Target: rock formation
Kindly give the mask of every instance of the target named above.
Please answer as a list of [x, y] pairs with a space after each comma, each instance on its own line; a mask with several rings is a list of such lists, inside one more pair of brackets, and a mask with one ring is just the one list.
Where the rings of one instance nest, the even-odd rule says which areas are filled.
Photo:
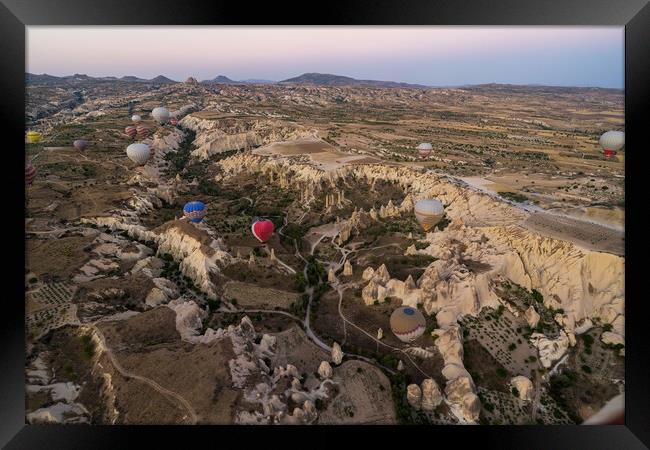
[[327, 379], [332, 377], [332, 373], [333, 373], [331, 365], [326, 361], [322, 361], [319, 366], [318, 368], [318, 372], [320, 376], [324, 379]]
[[421, 386], [422, 395], [421, 404], [422, 409], [426, 411], [432, 411], [443, 401], [443, 397], [441, 392], [436, 382], [432, 378], [427, 378], [422, 381]]
[[343, 354], [342, 350], [340, 346], [337, 342], [334, 342], [332, 346], [331, 357], [334, 364], [337, 365], [341, 364], [343, 358]]
[[407, 400], [409, 404], [416, 410], [420, 410], [421, 406], [422, 394], [420, 387], [416, 384], [411, 384], [407, 386]]
[[517, 376], [512, 378], [510, 382], [511, 386], [517, 390], [520, 399], [528, 401], [532, 400], [534, 392], [533, 385], [530, 379], [523, 376]]
[[540, 319], [540, 315], [537, 312], [533, 306], [531, 306], [525, 311], [524, 316], [527, 322], [531, 329], [535, 329]]

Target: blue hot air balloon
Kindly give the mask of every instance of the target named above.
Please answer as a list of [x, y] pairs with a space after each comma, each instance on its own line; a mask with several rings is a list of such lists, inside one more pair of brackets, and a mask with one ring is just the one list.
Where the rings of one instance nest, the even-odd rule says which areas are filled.
[[184, 214], [191, 222], [198, 223], [202, 221], [206, 214], [207, 207], [203, 202], [199, 201], [193, 201], [186, 203], [183, 209]]

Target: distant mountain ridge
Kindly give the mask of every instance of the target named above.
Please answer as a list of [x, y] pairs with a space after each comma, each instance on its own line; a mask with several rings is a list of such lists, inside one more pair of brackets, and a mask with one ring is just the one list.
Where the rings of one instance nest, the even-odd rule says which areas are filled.
[[427, 88], [429, 86], [400, 82], [372, 80], [361, 80], [350, 77], [332, 74], [312, 73], [305, 73], [296, 77], [280, 81], [283, 84], [306, 84], [324, 86], [356, 86], [379, 87], [423, 88]]
[[85, 74], [75, 74], [61, 77], [47, 74], [38, 74], [26, 73], [26, 81], [29, 83], [40, 84], [44, 84], [62, 82], [89, 81], [95, 81], [99, 82], [106, 81], [113, 81], [146, 83], [161, 84], [177, 83], [178, 82], [162, 75], [159, 75], [152, 79], [145, 79], [134, 76], [125, 76], [118, 78], [113, 76], [97, 77], [92, 77]]

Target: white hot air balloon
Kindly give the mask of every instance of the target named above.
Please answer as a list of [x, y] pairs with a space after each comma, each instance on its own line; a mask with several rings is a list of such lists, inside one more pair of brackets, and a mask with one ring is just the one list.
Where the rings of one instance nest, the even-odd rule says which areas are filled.
[[131, 118], [131, 119], [134, 123], [138, 123], [142, 120], [140, 115], [134, 114]]
[[438, 199], [421, 199], [416, 202], [415, 207], [415, 214], [416, 218], [425, 232], [427, 232], [433, 228], [444, 216], [444, 206]]
[[432, 145], [429, 143], [422, 143], [417, 146], [418, 154], [423, 158], [429, 156], [432, 151]]
[[624, 132], [618, 131], [606, 131], [600, 138], [599, 143], [603, 149], [604, 158], [608, 158], [614, 155], [624, 146], [625, 142], [625, 137]]
[[145, 164], [149, 159], [151, 155], [151, 151], [150, 147], [146, 144], [142, 143], [135, 143], [128, 146], [126, 150], [127, 155], [132, 161], [141, 166]]
[[169, 119], [170, 117], [170, 113], [168, 109], [164, 107], [158, 107], [153, 109], [152, 114], [152, 115], [157, 122], [161, 124], [165, 124]]

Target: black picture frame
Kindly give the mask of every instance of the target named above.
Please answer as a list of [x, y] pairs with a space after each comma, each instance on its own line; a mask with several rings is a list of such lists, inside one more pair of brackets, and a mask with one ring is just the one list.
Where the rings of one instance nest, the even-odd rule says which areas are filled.
[[[247, 442], [255, 436], [267, 445], [336, 445], [353, 434], [370, 443], [377, 441], [399, 445], [421, 440], [420, 445], [453, 445], [457, 443], [479, 445], [484, 448], [570, 449], [629, 449], [650, 447], [650, 342], [645, 329], [648, 313], [641, 255], [647, 241], [641, 231], [645, 224], [644, 213], [641, 135], [647, 126], [642, 120], [650, 98], [650, 6], [646, 0], [536, 0], [467, 1], [463, 0], [412, 1], [359, 0], [342, 3], [268, 2], [257, 4], [228, 1], [166, 0], [106, 0], [99, 2], [76, 0], [2, 0], [0, 7], [1, 101], [0, 122], [9, 129], [4, 134], [4, 156], [9, 158], [4, 178], [5, 192], [4, 242], [11, 252], [5, 255], [5, 276], [0, 343], [0, 444], [12, 449], [37, 448], [122, 448], [134, 446], [137, 438], [147, 438], [147, 447], [168, 444], [189, 446], [195, 438], [205, 439], [209, 446], [222, 445], [226, 442]], [[583, 426], [371, 427], [213, 427], [85, 426], [81, 425], [41, 426], [25, 425], [25, 363], [23, 262], [24, 266], [24, 222], [19, 214], [21, 195], [24, 134], [25, 58], [25, 27], [31, 25], [253, 25], [266, 23], [313, 25], [625, 25], [625, 80], [626, 190], [626, 403], [625, 425]]]

